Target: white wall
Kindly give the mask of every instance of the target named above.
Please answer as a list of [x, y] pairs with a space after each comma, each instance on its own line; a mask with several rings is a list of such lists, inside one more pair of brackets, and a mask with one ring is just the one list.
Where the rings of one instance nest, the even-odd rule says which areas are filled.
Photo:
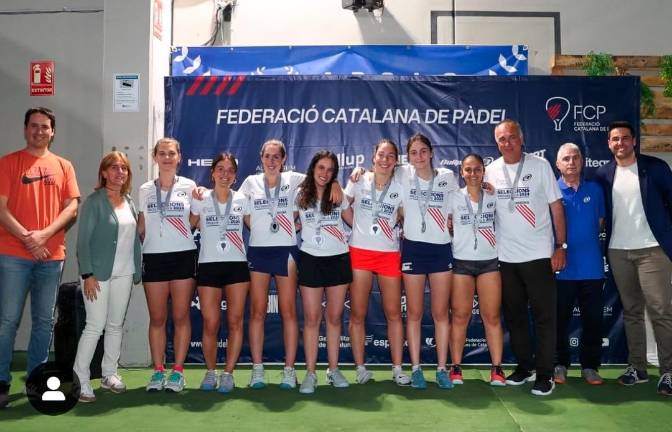
[[[672, 2], [665, 0], [648, 0], [644, 2], [632, 2], [621, 0], [520, 0], [512, 1], [490, 0], [385, 0], [385, 8], [381, 18], [362, 10], [356, 13], [342, 9], [339, 0], [237, 0], [231, 22], [225, 25], [224, 45], [242, 46], [271, 45], [432, 44], [432, 12], [437, 13], [434, 42], [450, 44], [528, 44], [530, 49], [530, 73], [548, 74], [558, 45], [562, 54], [585, 54], [591, 50], [607, 52], [616, 55], [657, 55], [671, 53], [672, 27], [668, 24], [672, 11]], [[214, 0], [174, 0], [174, 46], [198, 46], [208, 40], [213, 28]], [[452, 11], [457, 15], [453, 23]]]

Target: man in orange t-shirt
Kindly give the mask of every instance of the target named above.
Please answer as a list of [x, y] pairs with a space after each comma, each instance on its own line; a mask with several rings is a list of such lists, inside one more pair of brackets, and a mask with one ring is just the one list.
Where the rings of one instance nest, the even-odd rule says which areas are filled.
[[11, 379], [10, 367], [16, 333], [27, 294], [31, 292], [31, 306], [32, 326], [28, 354], [27, 373], [47, 360], [53, 327], [54, 309], [65, 256], [65, 228], [76, 216], [80, 196], [72, 164], [49, 150], [55, 131], [55, 117], [52, 111], [45, 107], [31, 108], [25, 113], [24, 128], [25, 148], [0, 158], [0, 408], [8, 404], [9, 383]]

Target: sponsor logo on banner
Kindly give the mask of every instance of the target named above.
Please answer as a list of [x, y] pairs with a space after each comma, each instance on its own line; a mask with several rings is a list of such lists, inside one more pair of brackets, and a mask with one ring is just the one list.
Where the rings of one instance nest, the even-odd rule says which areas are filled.
[[587, 167], [598, 168], [609, 163], [611, 161], [608, 159], [592, 159], [586, 156], [584, 165]]
[[440, 165], [443, 166], [453, 166], [457, 167], [461, 165], [461, 161], [458, 159], [443, 159], [440, 161]]
[[601, 124], [601, 119], [607, 111], [606, 105], [581, 104], [572, 104], [570, 100], [561, 96], [553, 96], [546, 100], [545, 107], [548, 118], [553, 122], [554, 130], [560, 132], [563, 128], [563, 123], [569, 118], [574, 132], [607, 132], [607, 126]]
[[[352, 346], [351, 345], [349, 336], [343, 335], [341, 335], [339, 341], [339, 347], [340, 349], [349, 348]], [[326, 349], [327, 347], [327, 340], [326, 336], [322, 335], [320, 335], [318, 341], [318, 348], [322, 349]]]
[[278, 314], [279, 312], [278, 299], [278, 295], [276, 294], [269, 294], [268, 297], [267, 313], [270, 314]]
[[614, 307], [606, 305], [608, 306], [604, 306], [603, 311], [603, 317], [611, 317], [613, 314], [613, 308]]
[[[191, 307], [196, 309], [200, 311], [201, 310], [200, 303], [200, 298], [197, 294], [191, 302]], [[227, 311], [227, 305], [226, 300], [222, 300], [220, 305], [220, 309], [223, 311]]]
[[336, 155], [340, 169], [349, 168], [354, 168], [363, 165], [365, 161], [365, 157], [364, 154], [355, 154], [337, 153]]
[[475, 348], [487, 346], [487, 342], [485, 338], [471, 338], [467, 337], [465, 341], [465, 348]]

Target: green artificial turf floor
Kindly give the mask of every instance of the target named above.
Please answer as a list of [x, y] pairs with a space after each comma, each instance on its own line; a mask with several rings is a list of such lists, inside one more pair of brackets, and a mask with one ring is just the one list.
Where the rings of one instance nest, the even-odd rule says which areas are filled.
[[[125, 394], [117, 395], [98, 389], [99, 379], [92, 382], [98, 399], [95, 403], [77, 405], [71, 412], [58, 416], [44, 416], [32, 408], [23, 394], [22, 368], [14, 366], [14, 382], [10, 394], [11, 407], [0, 411], [0, 432], [42, 431], [46, 432], [111, 431], [195, 432], [202, 431], [329, 431], [412, 431], [534, 431], [555, 432], [570, 431], [629, 432], [672, 431], [672, 397], [659, 396], [655, 390], [658, 377], [658, 371], [650, 368], [651, 382], [627, 388], [616, 383], [615, 379], [622, 372], [622, 368], [604, 368], [600, 371], [607, 380], [603, 386], [591, 386], [584, 383], [577, 369], [571, 369], [568, 384], [559, 385], [550, 397], [535, 397], [530, 394], [531, 384], [515, 387], [493, 388], [487, 383], [489, 368], [464, 368], [465, 384], [450, 390], [439, 390], [434, 383], [434, 369], [428, 366], [424, 369], [428, 384], [426, 391], [398, 387], [392, 382], [389, 368], [374, 368], [376, 381], [339, 390], [325, 385], [324, 367], [318, 371], [319, 387], [314, 395], [302, 395], [295, 391], [283, 391], [278, 388], [280, 367], [267, 368], [268, 388], [260, 390], [245, 388], [250, 376], [250, 367], [241, 367], [235, 374], [237, 388], [228, 395], [197, 390], [204, 371], [202, 367], [188, 367], [185, 372], [188, 388], [180, 394], [146, 393], [144, 387], [151, 373], [150, 369], [121, 369], [120, 373], [129, 388]], [[354, 382], [354, 369], [347, 367], [343, 369], [350, 382]], [[303, 379], [304, 371], [299, 368], [299, 379]]]

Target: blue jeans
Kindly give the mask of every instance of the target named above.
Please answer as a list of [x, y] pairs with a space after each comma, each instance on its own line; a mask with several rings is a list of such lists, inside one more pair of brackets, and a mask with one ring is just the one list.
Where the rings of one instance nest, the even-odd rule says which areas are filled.
[[54, 310], [63, 267], [63, 261], [48, 261], [42, 262], [0, 254], [0, 380], [9, 383], [11, 379], [10, 368], [16, 334], [28, 292], [31, 292], [31, 308], [32, 326], [28, 352], [27, 372], [30, 373], [34, 368], [47, 361], [50, 347], [54, 320]]

